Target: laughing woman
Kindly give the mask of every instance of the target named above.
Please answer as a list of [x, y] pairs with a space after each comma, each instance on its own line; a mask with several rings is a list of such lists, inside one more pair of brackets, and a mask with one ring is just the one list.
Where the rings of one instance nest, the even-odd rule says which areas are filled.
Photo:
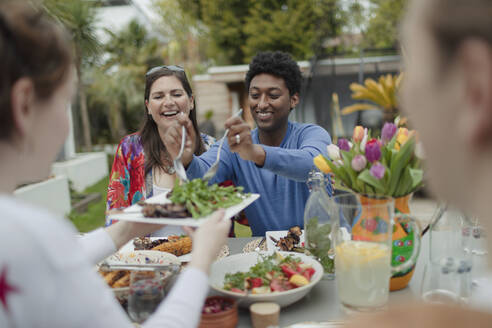
[[[147, 71], [144, 96], [145, 106], [145, 120], [142, 129], [138, 132], [127, 136], [122, 139], [117, 149], [111, 172], [108, 189], [107, 210], [124, 208], [144, 199], [170, 191], [173, 187], [176, 177], [172, 161], [162, 140], [167, 129], [179, 115], [187, 115], [191, 121], [196, 135], [194, 154], [199, 155], [206, 151], [214, 141], [212, 137], [199, 133], [196, 117], [196, 108], [191, 86], [182, 67], [174, 66], [159, 66]], [[165, 236], [171, 234], [183, 234], [181, 227], [167, 227], [153, 234], [157, 236]], [[115, 222], [108, 220], [107, 226]], [[192, 140], [187, 140], [187, 144], [192, 144]]]

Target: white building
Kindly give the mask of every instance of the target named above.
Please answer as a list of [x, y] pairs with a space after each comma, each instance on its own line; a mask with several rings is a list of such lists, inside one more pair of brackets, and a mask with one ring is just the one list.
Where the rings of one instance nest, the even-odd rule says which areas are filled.
[[[99, 40], [103, 43], [108, 41], [109, 37], [105, 30], [108, 30], [115, 33], [119, 32], [133, 20], [135, 20], [142, 25], [152, 34], [155, 25], [158, 21], [158, 18], [151, 6], [153, 0], [104, 0], [101, 5], [97, 10], [97, 30], [96, 32]], [[161, 34], [154, 33], [155, 37], [162, 38]]]

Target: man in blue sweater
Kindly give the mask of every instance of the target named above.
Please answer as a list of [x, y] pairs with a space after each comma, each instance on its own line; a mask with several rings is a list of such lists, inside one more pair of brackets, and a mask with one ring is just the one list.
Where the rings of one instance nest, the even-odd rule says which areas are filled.
[[[321, 153], [326, 154], [327, 145], [331, 143], [330, 135], [322, 128], [316, 125], [295, 123], [288, 120], [289, 114], [298, 103], [302, 77], [299, 66], [288, 54], [280, 52], [263, 52], [257, 54], [250, 64], [246, 77], [246, 86], [248, 91], [250, 109], [257, 126], [254, 130], [240, 118], [234, 117], [225, 121], [225, 128], [230, 129], [227, 140], [222, 149], [218, 171], [212, 182], [231, 180], [236, 184], [244, 187], [245, 192], [259, 193], [261, 197], [244, 210], [254, 236], [260, 236], [271, 230], [285, 230], [295, 225], [303, 226], [303, 214], [309, 191], [306, 182], [309, 172], [313, 167], [313, 158]], [[194, 135], [191, 123], [183, 114], [177, 121], [187, 127], [187, 141], [182, 160], [189, 178], [201, 178], [217, 158], [218, 142], [205, 153], [200, 156], [192, 155]], [[177, 154], [181, 137], [178, 123], [169, 132], [165, 139], [166, 148], [174, 159]]]

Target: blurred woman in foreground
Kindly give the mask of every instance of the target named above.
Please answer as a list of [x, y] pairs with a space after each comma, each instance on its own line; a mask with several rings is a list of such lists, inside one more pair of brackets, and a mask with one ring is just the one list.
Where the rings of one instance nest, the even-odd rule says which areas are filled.
[[[99, 229], [76, 240], [75, 230], [67, 221], [48, 212], [17, 200], [11, 194], [18, 185], [48, 177], [51, 165], [68, 133], [67, 109], [74, 92], [73, 54], [65, 32], [30, 4], [20, 1], [11, 1], [0, 5], [0, 150], [2, 157], [0, 164], [0, 327], [133, 327], [112, 293], [93, 268], [96, 263], [112, 253], [133, 237], [147, 234], [162, 226], [119, 222], [105, 229]], [[226, 238], [231, 223], [222, 219], [224, 214], [218, 213], [195, 232], [192, 260], [187, 270], [181, 275], [171, 293], [144, 325], [146, 327], [192, 327], [197, 326], [208, 287], [207, 273], [211, 264]]]
[[[492, 0], [412, 0], [404, 26], [405, 74], [403, 97], [404, 111], [418, 130], [426, 151], [429, 185], [438, 196], [478, 218], [491, 237], [492, 227], [492, 136]], [[364, 319], [353, 326], [376, 327], [490, 327], [492, 320], [492, 274], [473, 290], [471, 303], [489, 312], [479, 312], [469, 309], [418, 305], [412, 308], [391, 311], [378, 317]], [[488, 253], [490, 258], [492, 254], [491, 248]]]

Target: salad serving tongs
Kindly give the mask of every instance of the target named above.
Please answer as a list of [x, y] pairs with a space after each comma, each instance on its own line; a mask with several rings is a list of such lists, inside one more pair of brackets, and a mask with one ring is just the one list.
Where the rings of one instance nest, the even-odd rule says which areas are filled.
[[99, 265], [99, 269], [102, 271], [128, 270], [149, 271], [167, 271], [173, 273], [179, 272], [180, 268], [180, 264], [112, 264], [104, 261]]
[[[204, 175], [202, 179], [205, 181], [208, 181], [216, 175], [219, 166], [220, 160], [221, 151], [224, 141], [229, 133], [229, 129], [226, 129], [225, 133], [220, 142], [217, 154], [216, 160], [214, 163], [208, 170]], [[243, 111], [242, 107], [231, 117], [238, 117], [242, 115]]]

